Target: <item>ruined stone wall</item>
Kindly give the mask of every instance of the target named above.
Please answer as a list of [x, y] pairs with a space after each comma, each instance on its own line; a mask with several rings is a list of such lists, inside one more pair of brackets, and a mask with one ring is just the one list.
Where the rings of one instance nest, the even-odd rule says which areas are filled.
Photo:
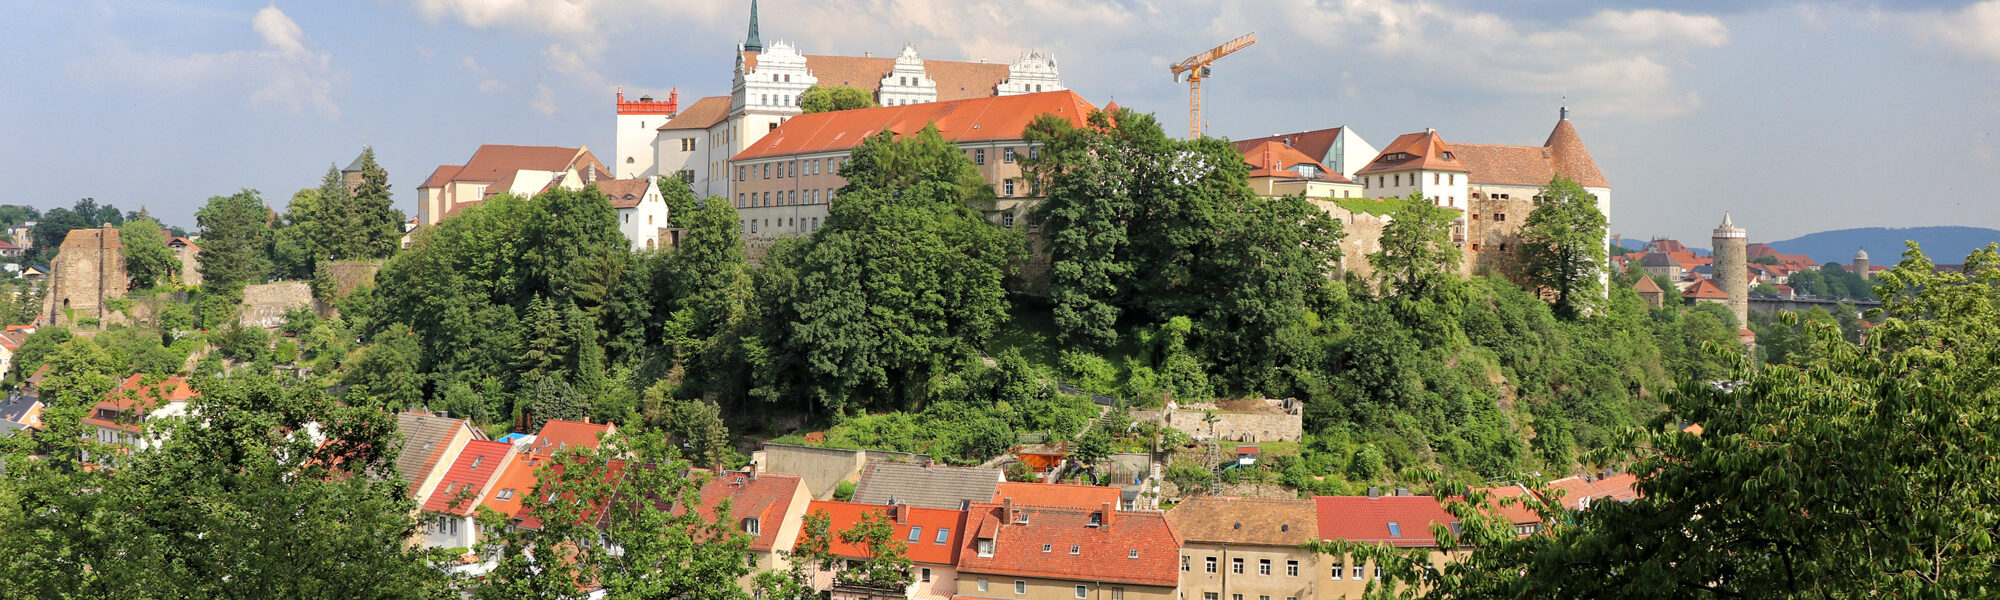
[[[1302, 413], [1296, 401], [1287, 406], [1285, 400], [1265, 399], [1254, 401], [1262, 405], [1253, 411], [1227, 410], [1210, 402], [1170, 403], [1165, 410], [1132, 411], [1131, 416], [1135, 421], [1165, 424], [1193, 436], [1232, 441], [1249, 442], [1298, 441], [1302, 439], [1303, 428]], [[1216, 421], [1212, 424], [1206, 420], [1211, 413]]]
[[335, 282], [335, 289], [332, 297], [336, 299], [342, 298], [362, 286], [372, 286], [376, 275], [382, 265], [381, 261], [370, 261], [351, 260], [347, 261], [335, 261], [322, 264], [318, 268], [327, 269]]
[[292, 281], [245, 286], [243, 293], [243, 302], [239, 311], [239, 322], [246, 326], [269, 328], [281, 326], [284, 322], [286, 312], [296, 308], [315, 309], [311, 288], [304, 282]]
[[200, 286], [203, 280], [199, 267], [198, 258], [199, 250], [197, 246], [184, 245], [174, 248], [176, 260], [180, 265], [181, 281], [190, 286]]
[[1526, 197], [1498, 199], [1476, 195], [1469, 204], [1467, 218], [1467, 243], [1464, 248], [1464, 271], [1468, 276], [1491, 272], [1502, 275], [1514, 282], [1522, 282], [1523, 266], [1519, 259], [1520, 231], [1535, 208], [1534, 199]]
[[118, 230], [108, 224], [98, 229], [71, 230], [59, 247], [58, 256], [50, 266], [49, 291], [41, 310], [42, 324], [67, 325], [86, 319], [97, 320], [100, 324], [119, 318], [106, 305], [105, 300], [123, 298], [129, 284]]
[[1374, 271], [1366, 256], [1380, 250], [1379, 242], [1383, 227], [1389, 220], [1385, 217], [1367, 213], [1349, 211], [1330, 201], [1314, 200], [1313, 203], [1339, 222], [1345, 235], [1340, 244], [1342, 255], [1339, 267], [1343, 273], [1352, 273], [1365, 280], [1372, 279]]

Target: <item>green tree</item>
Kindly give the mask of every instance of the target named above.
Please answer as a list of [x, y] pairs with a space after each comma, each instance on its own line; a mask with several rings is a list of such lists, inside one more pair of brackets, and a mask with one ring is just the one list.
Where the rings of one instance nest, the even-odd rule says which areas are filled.
[[369, 403], [364, 403], [349, 399], [352, 404], [370, 404], [386, 410], [395, 411], [420, 406], [424, 395], [424, 378], [418, 366], [420, 352], [415, 334], [405, 327], [398, 326], [376, 334], [345, 376], [344, 381], [365, 391], [369, 396]]
[[878, 106], [868, 91], [850, 86], [825, 86], [815, 85], [810, 87], [798, 97], [799, 105], [805, 114], [866, 108], [873, 108]]
[[166, 239], [158, 223], [149, 218], [140, 218], [125, 223], [119, 228], [127, 272], [135, 287], [146, 288], [172, 281], [178, 277], [180, 264], [173, 252], [166, 244]]
[[335, 253], [333, 259], [378, 259], [388, 257], [399, 248], [405, 216], [394, 204], [386, 171], [377, 163], [372, 147], [364, 148], [359, 160], [361, 171], [361, 182], [353, 190], [350, 204], [341, 216], [342, 226], [339, 233], [344, 251]]
[[697, 399], [675, 399], [668, 396], [667, 385], [663, 382], [647, 389], [643, 401], [652, 417], [648, 423], [664, 430], [672, 441], [680, 447], [684, 456], [694, 465], [708, 466], [726, 463], [733, 454], [728, 430], [721, 417], [720, 406]]
[[53, 261], [68, 233], [73, 230], [97, 228], [106, 224], [115, 226], [123, 224], [124, 214], [112, 205], [100, 205], [92, 198], [83, 198], [74, 203], [72, 207], [51, 209], [43, 214], [32, 232], [33, 249], [28, 261], [34, 264], [46, 264]]
[[1130, 181], [1137, 171], [1130, 162], [1146, 155], [1117, 151], [1119, 146], [1154, 147], [1165, 143], [1164, 136], [1139, 138], [1115, 127], [1111, 114], [1092, 113], [1088, 128], [1078, 129], [1067, 120], [1053, 115], [1038, 116], [1023, 133], [1024, 138], [1039, 149], [1022, 160], [1023, 170], [1046, 191], [1047, 200], [1037, 209], [1051, 259], [1049, 289], [1059, 343], [1103, 350], [1116, 342], [1115, 325], [1119, 317], [1118, 286], [1129, 273], [1130, 265], [1122, 260], [1126, 242], [1125, 223], [1133, 213]]
[[862, 548], [866, 554], [865, 558], [841, 570], [836, 576], [841, 580], [879, 589], [902, 591], [912, 582], [912, 562], [905, 554], [906, 544], [894, 536], [894, 520], [884, 511], [872, 510], [863, 512], [860, 519], [849, 528], [838, 533], [840, 540], [845, 544]]
[[1379, 238], [1380, 250], [1369, 257], [1382, 290], [1386, 294], [1409, 297], [1424, 297], [1445, 285], [1456, 276], [1461, 253], [1451, 241], [1450, 228], [1459, 212], [1439, 206], [1413, 192], [1383, 228]]
[[255, 190], [246, 189], [233, 195], [212, 197], [195, 215], [202, 230], [201, 249], [197, 256], [204, 287], [228, 293], [240, 291], [245, 285], [261, 281], [269, 267], [266, 251], [270, 238], [272, 213]]
[[519, 267], [527, 275], [525, 292], [541, 294], [553, 299], [568, 300], [575, 298], [585, 277], [574, 267], [589, 257], [600, 255], [608, 250], [629, 248], [629, 243], [618, 229], [617, 215], [602, 193], [593, 186], [581, 190], [555, 189], [537, 195], [529, 205], [527, 219], [521, 226], [523, 249]]
[[[478, 598], [580, 598], [585, 595], [578, 582], [598, 581], [607, 599], [684, 598], [706, 600], [741, 600], [750, 597], [736, 582], [750, 571], [743, 558], [750, 550], [750, 537], [738, 530], [727, 502], [698, 511], [681, 508], [704, 506], [700, 491], [704, 480], [688, 478], [689, 464], [675, 453], [670, 442], [658, 432], [621, 433], [608, 437], [600, 448], [569, 447], [540, 469], [534, 491], [525, 495], [523, 510], [541, 523], [539, 529], [512, 528], [490, 540], [488, 551], [500, 556], [495, 569], [477, 587]], [[507, 519], [497, 513], [484, 518], [493, 526], [504, 526]]]
[[1531, 284], [1555, 293], [1554, 303], [1558, 314], [1573, 317], [1581, 314], [1601, 296], [1602, 286], [1598, 281], [1604, 260], [1606, 218], [1597, 208], [1597, 199], [1573, 180], [1557, 175], [1541, 193], [1539, 202], [1521, 230], [1519, 252], [1526, 280]]

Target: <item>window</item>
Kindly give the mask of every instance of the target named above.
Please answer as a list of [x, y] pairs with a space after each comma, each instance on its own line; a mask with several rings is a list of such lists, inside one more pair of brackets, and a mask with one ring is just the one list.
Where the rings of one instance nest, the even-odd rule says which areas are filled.
[[1495, 213], [1493, 216], [1493, 220], [1497, 222], [1502, 222], [1506, 221], [1506, 213]]
[[760, 534], [760, 519], [756, 518], [747, 518], [743, 520], [743, 530], [747, 533], [754, 536]]
[[1231, 572], [1235, 574], [1242, 574], [1246, 572], [1244, 568], [1245, 562], [1243, 558], [1233, 558], [1231, 567], [1232, 571]]
[[1053, 546], [1050, 544], [1044, 544], [1042, 547], [1042, 552], [1047, 553], [1051, 553]]
[[920, 581], [925, 582], [930, 582], [932, 578], [932, 570], [926, 567], [921, 569], [920, 576]]
[[635, 160], [634, 157], [632, 157], [628, 156], [627, 163], [628, 164], [634, 164]]
[[623, 223], [629, 224], [631, 215], [628, 213], [623, 215]]
[[768, 126], [767, 131], [775, 131], [779, 124], [777, 123], [769, 123]]
[[977, 580], [977, 587], [978, 591], [988, 591], [989, 587], [988, 579], [981, 578]]
[[1356, 564], [1352, 569], [1352, 578], [1357, 581], [1364, 579], [1364, 566], [1360, 564]]
[[1217, 573], [1217, 557], [1205, 557], [1205, 572], [1210, 573]]
[[737, 181], [743, 181], [747, 180], [746, 171], [746, 167], [742, 166], [739, 166]]
[[1184, 572], [1190, 571], [1191, 557], [1187, 555], [1181, 555], [1180, 570]]
[[1268, 595], [1259, 595], [1259, 600], [1270, 600], [1270, 596]]
[[1075, 598], [1081, 599], [1087, 597], [1087, 586], [1083, 585], [1075, 585]]
[[1440, 174], [1436, 173], [1433, 173], [1433, 184], [1435, 185], [1440, 182]]
[[1009, 164], [1016, 163], [1016, 152], [1015, 148], [1009, 147], [1003, 150], [1003, 162]]
[[1373, 578], [1376, 580], [1381, 580], [1383, 573], [1383, 567], [1378, 564], [1374, 567]]
[[1069, 553], [1072, 555], [1080, 555], [1080, 546], [1072, 545]]
[[1344, 565], [1341, 563], [1333, 563], [1331, 567], [1331, 579], [1337, 581], [1342, 580], [1343, 578]]
[[1271, 573], [1272, 561], [1269, 559], [1260, 559], [1258, 566], [1258, 575], [1270, 575]]
[[1112, 589], [1111, 600], [1123, 600], [1123, 588], [1114, 587]]
[[1242, 594], [1232, 594], [1232, 600], [1243, 600]]
[[745, 196], [743, 193], [739, 193], [736, 204], [738, 208], [743, 208], [747, 207], [744, 200]]
[[1398, 522], [1391, 521], [1386, 524], [1392, 537], [1401, 537], [1402, 535], [1400, 527]]
[[1455, 173], [1451, 174], [1448, 174], [1447, 180], [1447, 184], [1455, 185]]
[[1025, 594], [1026, 592], [1025, 580], [1016, 580], [1014, 583], [1015, 594]]
[[767, 179], [771, 178], [771, 165], [768, 163], [762, 165], [762, 173], [759, 179]]
[[1203, 600], [1219, 600], [1219, 594], [1215, 592], [1203, 592]]
[[1039, 158], [1039, 147], [1031, 146], [1029, 149], [1029, 158], [1034, 159]]
[[510, 488], [501, 490], [497, 495], [497, 499], [503, 501], [511, 499], [515, 493], [515, 489]]
[[985, 149], [974, 149], [974, 161], [976, 165], [982, 165], [986, 164]]
[[1128, 559], [1134, 559], [1138, 558], [1138, 552], [1139, 552], [1136, 548], [1128, 551]]
[[754, 570], [757, 566], [757, 561], [754, 553], [746, 553], [746, 566]]
[[921, 540], [922, 527], [918, 526], [914, 526], [910, 528], [908, 540], [909, 543], [916, 543]]
[[1286, 560], [1286, 575], [1290, 577], [1297, 577], [1299, 574], [1299, 562], [1296, 560]]
[[1003, 182], [1003, 196], [1013, 196], [1015, 192], [1015, 181], [1012, 179], [1008, 179]]

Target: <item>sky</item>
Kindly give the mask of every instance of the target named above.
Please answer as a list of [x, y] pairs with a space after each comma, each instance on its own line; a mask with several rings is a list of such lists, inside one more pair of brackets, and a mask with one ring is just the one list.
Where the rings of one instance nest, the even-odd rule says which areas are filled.
[[[1208, 134], [1241, 138], [1346, 125], [1379, 147], [1401, 134], [1435, 127], [1447, 142], [1540, 145], [1564, 104], [1614, 190], [1611, 231], [1628, 237], [1703, 240], [1728, 210], [1754, 240], [1773, 241], [1833, 228], [1962, 225], [2000, 228], [2000, 202], [1993, 201], [2000, 152], [2000, 0], [1882, 4], [1685, 0], [1679, 2], [1528, 0], [1510, 2], [1362, 0], [764, 0], [759, 7], [763, 40], [790, 40], [809, 54], [892, 55], [912, 43], [925, 58], [1006, 62], [1033, 48], [1055, 53], [1066, 85], [1089, 100], [1157, 114], [1171, 135], [1184, 131], [1187, 90], [1167, 66], [1244, 33], [1256, 32], [1258, 43], [1217, 63], [1207, 85]], [[481, 143], [584, 146], [610, 154], [616, 89], [633, 96], [678, 88], [686, 99], [728, 93], [736, 45], [745, 33], [749, 0], [389, 0], [234, 2], [0, 0], [10, 17], [0, 36], [0, 141], [7, 202], [53, 208], [87, 197], [192, 227], [194, 211], [210, 197], [252, 187], [277, 208], [368, 145], [375, 148], [403, 210], [414, 213], [415, 187], [439, 164], [462, 164]]]

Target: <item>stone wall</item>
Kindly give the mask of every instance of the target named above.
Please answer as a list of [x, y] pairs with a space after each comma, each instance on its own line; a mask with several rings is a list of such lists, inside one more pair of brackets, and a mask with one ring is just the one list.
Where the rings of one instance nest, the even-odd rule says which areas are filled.
[[818, 499], [830, 499], [839, 481], [854, 480], [868, 461], [920, 463], [927, 462], [931, 459], [925, 455], [879, 450], [853, 450], [766, 443], [763, 448], [752, 455], [760, 470], [771, 473], [794, 474], [801, 476], [809, 494]]
[[239, 311], [239, 322], [244, 325], [265, 328], [274, 328], [284, 324], [286, 312], [296, 308], [315, 309], [310, 286], [304, 282], [289, 281], [246, 286], [243, 292], [243, 302]]
[[123, 319], [107, 307], [105, 300], [123, 298], [129, 285], [119, 232], [115, 227], [107, 224], [98, 229], [79, 229], [70, 231], [59, 247], [59, 254], [50, 266], [49, 292], [42, 306], [40, 323], [51, 325], [70, 325], [74, 322], [86, 319], [97, 320], [100, 324]]
[[1342, 272], [1354, 274], [1364, 280], [1372, 279], [1374, 271], [1368, 260], [1368, 255], [1381, 250], [1379, 241], [1384, 225], [1390, 220], [1386, 217], [1362, 212], [1353, 212], [1340, 207], [1332, 201], [1314, 199], [1313, 203], [1334, 219], [1340, 222], [1344, 236], [1340, 244], [1342, 256], [1339, 266]]
[[180, 266], [180, 277], [182, 282], [190, 286], [198, 286], [202, 284], [203, 280], [198, 261], [199, 247], [192, 245], [182, 245], [173, 248], [176, 260]]
[[381, 261], [370, 261], [351, 260], [327, 262], [317, 268], [327, 269], [335, 282], [334, 299], [344, 298], [350, 293], [364, 285], [372, 286], [376, 275], [382, 265]]
[[[1295, 400], [1262, 399], [1250, 401], [1254, 403], [1250, 410], [1244, 410], [1239, 406], [1222, 407], [1209, 402], [1169, 403], [1164, 411], [1133, 411], [1132, 418], [1137, 421], [1163, 423], [1197, 438], [1257, 443], [1280, 441], [1298, 441], [1302, 439], [1303, 427], [1301, 404]], [[1215, 422], [1211, 425], [1207, 420], [1208, 414], [1214, 414]]]
[[1513, 198], [1497, 199], [1475, 195], [1470, 202], [1467, 218], [1467, 243], [1464, 249], [1464, 274], [1475, 275], [1489, 272], [1499, 274], [1517, 283], [1522, 280], [1522, 264], [1519, 259], [1520, 231], [1535, 208], [1533, 198]]

